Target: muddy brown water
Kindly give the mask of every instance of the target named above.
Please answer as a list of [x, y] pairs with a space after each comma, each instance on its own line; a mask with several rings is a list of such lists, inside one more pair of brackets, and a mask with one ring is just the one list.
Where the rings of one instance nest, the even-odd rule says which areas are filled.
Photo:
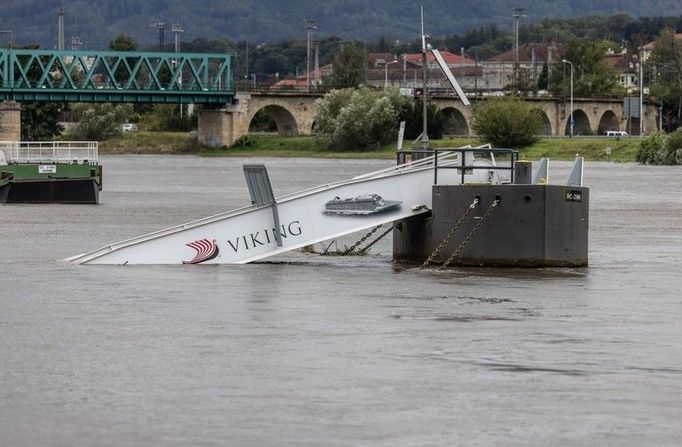
[[[366, 257], [325, 257], [296, 252], [253, 265], [117, 267], [64, 265], [57, 260], [143, 233], [246, 205], [249, 201], [238, 159], [213, 159], [188, 156], [103, 156], [105, 189], [99, 206], [0, 205], [0, 444], [9, 446], [138, 445], [332, 446], [533, 445], [680, 445], [682, 430], [682, 168], [644, 167], [631, 164], [587, 163], [584, 176], [591, 191], [590, 265], [589, 269], [509, 270], [477, 269], [425, 272], [391, 263], [390, 240], [383, 241]], [[275, 192], [282, 194], [388, 166], [390, 161], [266, 159]], [[556, 183], [567, 178], [569, 163], [553, 163], [550, 178]]]

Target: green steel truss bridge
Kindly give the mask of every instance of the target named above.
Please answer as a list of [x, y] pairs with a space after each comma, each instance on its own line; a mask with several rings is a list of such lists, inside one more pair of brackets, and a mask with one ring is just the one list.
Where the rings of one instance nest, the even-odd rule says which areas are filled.
[[10, 49], [2, 48], [0, 52], [0, 100], [36, 101], [162, 103], [229, 104], [235, 96], [230, 56], [221, 54], [90, 51], [73, 51]]

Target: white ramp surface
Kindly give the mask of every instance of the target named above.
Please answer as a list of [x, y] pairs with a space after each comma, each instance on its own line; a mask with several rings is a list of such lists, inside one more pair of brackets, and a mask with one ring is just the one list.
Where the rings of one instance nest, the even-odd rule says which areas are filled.
[[[349, 180], [321, 186], [278, 198], [276, 203], [280, 224], [275, 226], [272, 206], [250, 206], [116, 243], [88, 253], [68, 258], [67, 262], [78, 264], [244, 264], [315, 243], [335, 238], [427, 212], [431, 208], [433, 176], [432, 157], [414, 163], [397, 166], [353, 178]], [[458, 184], [461, 180], [461, 170], [446, 169], [439, 172], [439, 184]], [[487, 170], [481, 169], [466, 177], [466, 181], [480, 181], [489, 175]], [[439, 165], [458, 163], [456, 154], [439, 157]], [[277, 245], [277, 232], [281, 239], [282, 246]]]

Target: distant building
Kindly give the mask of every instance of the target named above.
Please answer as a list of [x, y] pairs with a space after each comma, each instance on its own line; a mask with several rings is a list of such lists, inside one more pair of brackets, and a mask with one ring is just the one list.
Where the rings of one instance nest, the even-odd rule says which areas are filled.
[[[307, 76], [305, 72], [297, 77], [278, 80], [268, 87], [271, 89], [279, 89], [284, 90], [288, 89], [297, 90], [305, 90], [307, 87]], [[319, 70], [311, 70], [310, 77], [311, 88], [315, 88], [316, 86], [321, 84], [324, 77], [331, 76], [333, 69], [331, 63], [320, 67]]]
[[[519, 46], [518, 51], [518, 70], [536, 83], [545, 65], [550, 69], [561, 57], [563, 53], [563, 46], [556, 44], [527, 43]], [[516, 62], [516, 50], [512, 48], [481, 63], [483, 70], [480, 88], [489, 91], [499, 91], [504, 90], [513, 82]]]
[[[642, 47], [642, 60], [646, 62], [649, 58], [651, 55], [652, 50], [655, 48], [656, 44], [657, 41], [653, 41], [648, 43]], [[674, 33], [674, 38], [679, 41], [682, 41], [682, 33], [676, 33], [675, 35]]]
[[[401, 55], [394, 55], [390, 53], [369, 53], [367, 59], [366, 84], [381, 87], [386, 83], [391, 86], [412, 89], [421, 88], [423, 83], [423, 66], [421, 53], [405, 53]], [[443, 58], [463, 89], [473, 91], [476, 84], [475, 78], [481, 76], [481, 70], [475, 60], [446, 51], [440, 51]], [[428, 76], [430, 89], [451, 89], [445, 77], [438, 66], [433, 55], [429, 52], [427, 59]]]
[[604, 57], [604, 60], [609, 67], [615, 71], [619, 84], [629, 93], [639, 89], [638, 82], [638, 57], [624, 51], [619, 54], [611, 52]]

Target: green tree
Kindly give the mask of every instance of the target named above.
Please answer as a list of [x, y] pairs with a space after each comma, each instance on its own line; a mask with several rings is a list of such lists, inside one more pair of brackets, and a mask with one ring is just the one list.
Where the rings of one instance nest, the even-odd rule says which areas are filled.
[[77, 139], [101, 141], [120, 133], [122, 124], [129, 121], [134, 121], [136, 117], [134, 113], [132, 105], [128, 104], [96, 103], [91, 104], [79, 103], [73, 107], [74, 116], [78, 123], [72, 135]]
[[130, 36], [125, 34], [118, 34], [109, 44], [109, 49], [116, 51], [136, 51], [138, 48], [137, 42]]
[[639, 163], [655, 165], [682, 165], [682, 126], [673, 132], [667, 135], [661, 132], [654, 132], [648, 137], [641, 142], [636, 158]]
[[317, 102], [316, 128], [319, 134], [327, 143], [330, 148], [346, 150], [364, 150], [378, 147], [391, 141], [396, 135], [400, 113], [407, 103], [406, 99], [400, 95], [397, 89], [375, 90], [364, 87], [359, 89], [353, 89], [333, 90]]
[[[414, 100], [408, 100], [402, 109], [399, 120], [405, 122], [405, 139], [415, 139], [423, 133], [423, 103], [421, 99]], [[428, 102], [427, 108], [428, 137], [432, 139], [438, 139], [442, 138], [447, 122], [447, 118], [435, 104]]]
[[538, 81], [537, 86], [539, 90], [547, 90], [548, 86], [548, 82], [549, 74], [548, 67], [547, 63], [544, 63], [543, 66], [542, 70], [538, 77]]
[[140, 123], [146, 130], [155, 131], [189, 131], [196, 127], [196, 115], [184, 113], [181, 117], [180, 105], [166, 104], [155, 104], [149, 112], [143, 114], [140, 118]]
[[67, 105], [59, 103], [24, 102], [21, 108], [21, 138], [25, 141], [40, 141], [49, 140], [60, 135], [64, 130], [59, 121], [61, 114]]
[[333, 62], [333, 73], [331, 79], [332, 86], [338, 88], [357, 87], [362, 81], [364, 73], [364, 56], [362, 51], [354, 44], [345, 44], [340, 47], [335, 54]]
[[656, 165], [663, 164], [665, 157], [666, 136], [665, 133], [656, 131], [651, 133], [647, 138], [641, 141], [636, 157], [636, 161], [642, 164], [649, 164]]
[[[572, 39], [567, 44], [563, 59], [569, 61], [573, 64], [574, 88], [574, 95], [590, 96], [595, 95], [623, 95], [622, 89], [618, 83], [615, 71], [610, 67], [604, 59], [608, 49], [614, 47], [614, 43], [603, 40], [599, 41], [592, 41], [585, 39]], [[562, 91], [567, 94], [570, 84], [570, 65], [562, 62], [558, 61], [552, 69], [552, 80], [551, 84], [554, 91]]]
[[541, 127], [540, 114], [529, 104], [516, 97], [491, 98], [475, 106], [472, 128], [479, 136], [482, 142], [489, 143], [497, 147], [523, 148], [533, 143], [537, 140], [536, 136]]
[[670, 134], [666, 140], [665, 164], [672, 165], [682, 165], [682, 126]]
[[675, 38], [674, 31], [665, 28], [661, 33], [647, 63], [654, 68], [656, 76], [651, 88], [651, 93], [662, 101], [664, 112], [664, 128], [671, 130], [682, 125], [682, 42]]

